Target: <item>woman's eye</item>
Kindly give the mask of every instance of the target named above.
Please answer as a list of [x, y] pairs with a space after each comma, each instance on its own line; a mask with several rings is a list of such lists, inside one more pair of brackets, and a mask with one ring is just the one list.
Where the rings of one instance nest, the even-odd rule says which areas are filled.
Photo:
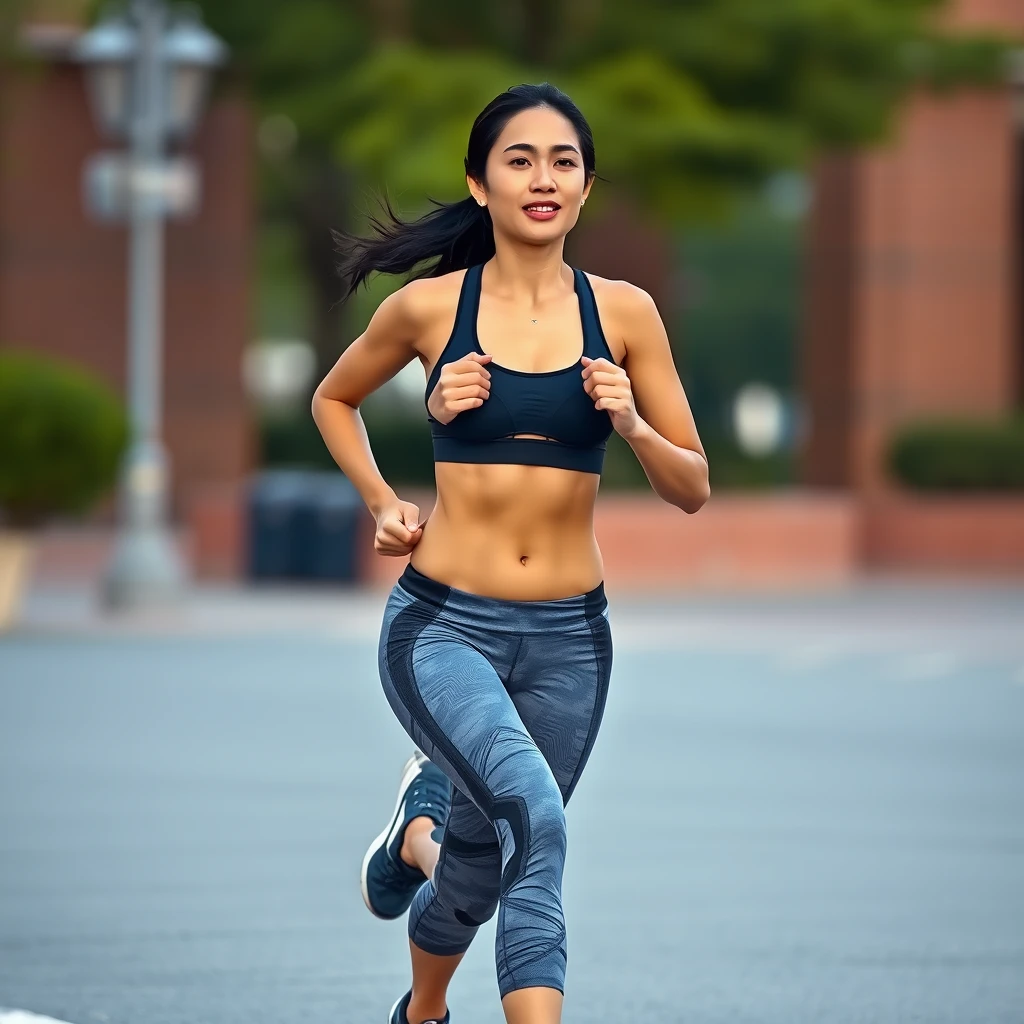
[[[561, 158], [555, 163], [572, 167], [576, 167], [577, 165], [575, 161], [570, 158]], [[510, 165], [515, 166], [525, 166], [528, 162], [526, 158], [521, 157], [511, 159]]]

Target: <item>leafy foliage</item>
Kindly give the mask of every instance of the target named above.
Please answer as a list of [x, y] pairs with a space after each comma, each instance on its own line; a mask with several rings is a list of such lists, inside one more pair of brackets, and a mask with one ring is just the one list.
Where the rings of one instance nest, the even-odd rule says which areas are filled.
[[113, 484], [127, 437], [127, 424], [120, 400], [105, 384], [79, 368], [33, 354], [0, 352], [0, 509], [13, 524], [33, 526], [57, 514], [81, 512]]
[[909, 424], [895, 434], [889, 447], [889, 466], [896, 478], [914, 489], [930, 491], [1024, 491], [1024, 416], [1002, 421], [983, 421], [948, 419], [922, 421]]
[[461, 164], [471, 120], [494, 95], [516, 82], [550, 79], [575, 98], [595, 127], [600, 172], [641, 198], [653, 212], [685, 219], [739, 182], [750, 182], [781, 166], [797, 166], [819, 149], [862, 145], [882, 138], [898, 100], [914, 85], [941, 87], [1000, 80], [1006, 43], [992, 34], [943, 31], [938, 24], [944, 0], [632, 0], [628, 3], [593, 0], [521, 0], [494, 5], [467, 0], [294, 0], [286, 5], [269, 0], [221, 0], [207, 5], [207, 20], [229, 40], [251, 77], [265, 110], [288, 112], [306, 148], [329, 153], [352, 169], [361, 184], [385, 185], [395, 195], [451, 197], [464, 195]]

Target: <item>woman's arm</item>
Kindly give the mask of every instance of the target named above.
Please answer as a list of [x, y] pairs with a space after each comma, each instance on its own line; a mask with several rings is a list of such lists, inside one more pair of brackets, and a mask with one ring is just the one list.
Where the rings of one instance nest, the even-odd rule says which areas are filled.
[[620, 324], [626, 354], [621, 368], [604, 359], [588, 362], [584, 374], [585, 384], [597, 407], [607, 409], [616, 430], [630, 443], [658, 496], [690, 514], [699, 510], [710, 495], [707, 462], [684, 391], [675, 367], [666, 331], [653, 299], [643, 290], [626, 282], [607, 282], [615, 308], [612, 322]]
[[312, 415], [330, 452], [341, 469], [357, 489], [374, 517], [378, 517], [383, 509], [397, 501], [397, 495], [382, 477], [373, 457], [358, 407], [366, 397], [393, 377], [417, 355], [416, 342], [420, 328], [414, 282], [389, 296], [378, 307], [364, 333], [349, 345], [317, 388], [312, 401]]

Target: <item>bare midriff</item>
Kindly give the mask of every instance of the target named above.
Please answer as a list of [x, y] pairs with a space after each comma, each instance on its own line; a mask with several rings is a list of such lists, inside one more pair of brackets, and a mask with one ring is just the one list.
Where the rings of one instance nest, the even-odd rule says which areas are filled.
[[436, 463], [437, 501], [424, 526], [422, 537], [412, 553], [411, 563], [416, 570], [448, 586], [484, 596], [508, 600], [552, 600], [586, 593], [603, 581], [603, 565], [593, 528], [593, 514], [599, 483], [597, 474], [538, 466], [447, 463]]

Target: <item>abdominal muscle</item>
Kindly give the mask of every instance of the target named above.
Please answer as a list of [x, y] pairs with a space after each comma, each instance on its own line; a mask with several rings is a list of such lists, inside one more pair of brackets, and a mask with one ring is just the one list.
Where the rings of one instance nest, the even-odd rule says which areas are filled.
[[600, 479], [596, 474], [537, 466], [443, 463], [436, 463], [437, 500], [424, 525], [422, 536], [412, 553], [411, 564], [419, 572], [456, 589], [505, 600], [552, 600], [587, 593], [603, 580], [603, 564], [593, 528], [593, 511]]

